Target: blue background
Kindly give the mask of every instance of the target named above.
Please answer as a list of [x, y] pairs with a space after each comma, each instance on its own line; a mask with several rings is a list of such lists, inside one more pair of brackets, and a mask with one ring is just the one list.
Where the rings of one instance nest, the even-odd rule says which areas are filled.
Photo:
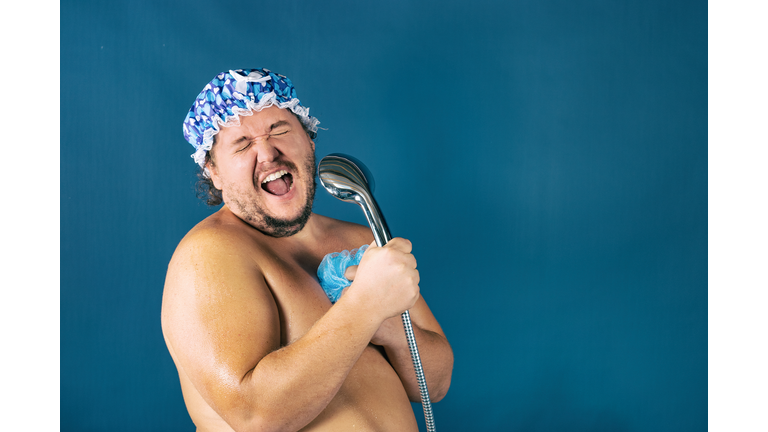
[[[181, 123], [196, 94], [216, 73], [232, 68], [265, 67], [291, 77], [303, 102], [321, 122], [316, 154], [346, 152], [364, 161], [377, 178], [376, 196], [394, 235], [412, 239], [419, 264], [422, 292], [447, 334], [456, 355], [451, 391], [434, 409], [439, 431], [704, 431], [707, 427], [707, 3], [703, 1], [536, 1], [242, 2], [65, 1], [61, 2], [61, 427], [62, 431], [194, 431], [185, 409], [174, 366], [164, 344], [160, 327], [160, 303], [167, 264], [180, 238], [212, 210], [195, 198], [193, 148], [182, 139]], [[318, 190], [315, 212], [365, 224], [361, 211]], [[418, 421], [423, 424], [420, 406], [414, 405]]]

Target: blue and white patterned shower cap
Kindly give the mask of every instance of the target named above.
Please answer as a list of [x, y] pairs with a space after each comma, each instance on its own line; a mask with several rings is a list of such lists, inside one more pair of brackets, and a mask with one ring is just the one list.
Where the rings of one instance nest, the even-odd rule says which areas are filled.
[[240, 126], [240, 116], [248, 116], [265, 108], [275, 105], [283, 109], [287, 108], [297, 115], [304, 127], [311, 132], [316, 133], [319, 121], [309, 115], [309, 108], [301, 105], [290, 78], [274, 73], [266, 69], [238, 69], [220, 73], [210, 82], [205, 87], [197, 97], [183, 123], [184, 138], [197, 150], [191, 157], [204, 169], [206, 154], [213, 146], [213, 137], [220, 131], [220, 127]]

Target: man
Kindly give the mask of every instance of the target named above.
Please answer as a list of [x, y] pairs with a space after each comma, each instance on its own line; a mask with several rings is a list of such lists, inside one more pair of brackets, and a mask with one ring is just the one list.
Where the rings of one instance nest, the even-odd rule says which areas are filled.
[[[410, 401], [421, 401], [400, 314], [409, 309], [432, 401], [439, 401], [449, 389], [454, 357], [443, 331], [418, 291], [419, 276], [409, 241], [398, 237], [383, 247], [376, 247], [369, 227], [331, 219], [311, 212], [315, 188], [315, 134], [318, 121], [299, 103], [290, 79], [263, 69], [222, 72], [203, 89], [184, 122], [185, 137], [198, 149], [193, 157], [200, 164], [214, 204], [220, 196], [225, 206], [193, 228], [181, 241], [170, 262], [163, 296], [162, 325], [166, 343], [178, 370], [185, 403], [198, 431], [346, 431], [418, 431]], [[353, 282], [333, 305], [319, 284], [315, 271], [326, 254], [368, 245], [359, 266], [348, 268], [345, 276]]]

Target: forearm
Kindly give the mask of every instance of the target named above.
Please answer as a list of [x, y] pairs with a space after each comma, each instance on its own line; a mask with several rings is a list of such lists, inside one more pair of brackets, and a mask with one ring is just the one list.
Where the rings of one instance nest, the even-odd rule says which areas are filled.
[[[446, 338], [438, 333], [422, 329], [417, 324], [412, 324], [414, 334], [417, 344], [422, 366], [426, 379], [431, 401], [436, 402], [444, 397], [450, 386], [453, 364], [453, 352]], [[400, 331], [392, 332], [392, 337], [383, 345], [390, 362], [399, 375], [411, 402], [421, 402], [421, 397], [411, 355], [401, 319], [397, 316], [395, 323], [399, 322]]]
[[298, 430], [313, 420], [333, 399], [370, 340], [379, 324], [364, 314], [359, 313], [353, 305], [340, 301], [303, 336], [291, 344], [264, 357], [243, 379], [243, 385], [253, 397], [253, 419], [256, 424], [279, 425], [286, 430]]

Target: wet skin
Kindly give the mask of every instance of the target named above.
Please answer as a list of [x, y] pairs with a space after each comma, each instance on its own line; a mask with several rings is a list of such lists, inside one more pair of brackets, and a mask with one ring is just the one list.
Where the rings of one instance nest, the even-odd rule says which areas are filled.
[[[169, 265], [163, 299], [162, 322], [166, 342], [178, 370], [186, 405], [199, 431], [260, 430], [324, 430], [417, 431], [416, 421], [409, 402], [420, 398], [399, 314], [409, 308], [433, 402], [442, 398], [449, 386], [454, 356], [442, 330], [419, 292], [419, 278], [410, 242], [397, 238], [381, 249], [371, 245], [359, 267], [347, 272], [353, 283], [334, 306], [330, 303], [316, 279], [316, 270], [324, 255], [372, 243], [370, 228], [312, 214], [294, 235], [273, 238], [267, 220], [296, 221], [311, 200], [314, 146], [293, 114], [273, 107], [242, 119], [241, 126], [222, 129], [213, 150], [215, 164], [210, 168], [215, 185], [223, 190], [226, 206], [193, 228], [179, 245]], [[277, 197], [261, 187], [262, 179], [282, 168], [291, 174], [290, 191]]]

